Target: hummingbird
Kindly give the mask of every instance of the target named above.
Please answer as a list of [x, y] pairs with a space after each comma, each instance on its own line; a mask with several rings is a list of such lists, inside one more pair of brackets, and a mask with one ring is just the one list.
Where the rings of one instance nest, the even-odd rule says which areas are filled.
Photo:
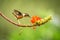
[[[14, 9], [14, 12], [12, 14], [17, 18], [18, 22], [20, 18], [21, 19], [25, 17], [29, 17], [31, 16], [27, 13], [22, 13], [19, 11]], [[19, 24], [20, 24], [20, 23], [19, 22]]]

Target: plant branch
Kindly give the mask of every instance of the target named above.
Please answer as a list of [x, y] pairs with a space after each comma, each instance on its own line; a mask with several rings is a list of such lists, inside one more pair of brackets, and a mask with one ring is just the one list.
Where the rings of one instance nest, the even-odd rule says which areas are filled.
[[[14, 22], [3, 14], [4, 13], [0, 12], [0, 16], [1, 16], [6, 20], [11, 23], [19, 27], [29, 27], [38, 26], [37, 24], [32, 25], [34, 24], [29, 25], [19, 24]], [[43, 24], [47, 22], [49, 22], [47, 21], [51, 19], [47, 19], [46, 21], [45, 19], [45, 22], [40, 24], [39, 26]]]

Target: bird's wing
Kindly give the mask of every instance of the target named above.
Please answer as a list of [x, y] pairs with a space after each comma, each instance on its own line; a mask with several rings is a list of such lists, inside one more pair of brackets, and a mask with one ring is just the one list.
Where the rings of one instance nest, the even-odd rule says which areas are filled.
[[22, 13], [20, 11], [16, 10], [14, 10], [15, 14], [18, 15], [22, 15]]

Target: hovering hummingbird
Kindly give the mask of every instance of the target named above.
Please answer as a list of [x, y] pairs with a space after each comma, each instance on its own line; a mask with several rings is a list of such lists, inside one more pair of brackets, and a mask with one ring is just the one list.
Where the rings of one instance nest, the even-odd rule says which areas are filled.
[[19, 19], [26, 17], [30, 17], [31, 16], [27, 13], [22, 13], [19, 11], [14, 9], [14, 12], [12, 13], [17, 19], [19, 22], [18, 18]]

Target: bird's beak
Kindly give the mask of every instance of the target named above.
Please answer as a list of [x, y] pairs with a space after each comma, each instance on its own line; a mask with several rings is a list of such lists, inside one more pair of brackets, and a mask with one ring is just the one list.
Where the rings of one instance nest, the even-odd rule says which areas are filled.
[[31, 16], [27, 16], [30, 18], [31, 18]]

